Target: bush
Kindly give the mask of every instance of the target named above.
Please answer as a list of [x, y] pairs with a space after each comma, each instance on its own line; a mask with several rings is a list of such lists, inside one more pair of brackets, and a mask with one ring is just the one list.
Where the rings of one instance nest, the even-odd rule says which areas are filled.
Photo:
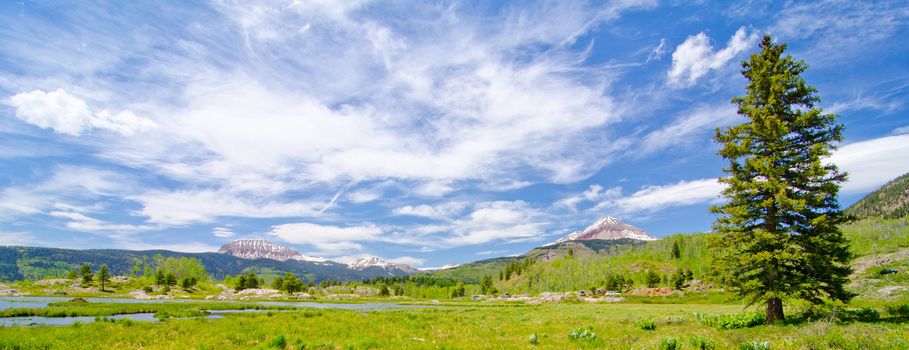
[[693, 336], [690, 341], [690, 343], [695, 349], [706, 350], [711, 350], [716, 348], [716, 342], [709, 338], [697, 336]]
[[737, 314], [719, 315], [714, 315], [694, 313], [695, 316], [701, 324], [721, 329], [732, 329], [745, 328], [757, 326], [765, 323], [765, 313], [758, 311], [754, 312]]
[[844, 310], [843, 315], [844, 320], [852, 320], [862, 322], [875, 322], [880, 320], [880, 313], [875, 309], [867, 307], [856, 309], [850, 309]]
[[678, 339], [669, 337], [671, 338], [665, 338], [660, 341], [659, 348], [661, 350], [677, 350], [681, 349], [681, 344], [678, 340]]
[[568, 337], [571, 340], [593, 340], [597, 337], [596, 333], [592, 332], [592, 327], [588, 325], [574, 329], [569, 332]]
[[529, 337], [529, 343], [532, 345], [537, 345], [539, 342], [539, 338], [537, 334], [535, 333]]
[[770, 350], [770, 341], [759, 341], [753, 340], [755, 341], [745, 342], [741, 343], [739, 347], [740, 350]]
[[[881, 317], [880, 312], [872, 308], [866, 307], [855, 309], [847, 309], [842, 307], [820, 306], [815, 306], [807, 309], [798, 316], [807, 320], [818, 320], [820, 319], [835, 320], [839, 322], [850, 322], [854, 321], [863, 322], [875, 322], [879, 321]], [[909, 306], [906, 310], [909, 311]]]
[[655, 330], [656, 327], [653, 321], [647, 320], [642, 319], [635, 322], [635, 325], [639, 328], [643, 330]]
[[269, 344], [269, 346], [272, 347], [282, 349], [286, 348], [287, 344], [287, 342], [284, 336], [285, 335], [277, 335]]
[[905, 318], [909, 318], [909, 304], [903, 304], [901, 305], [890, 305], [886, 306], [885, 310], [888, 315], [892, 317]]

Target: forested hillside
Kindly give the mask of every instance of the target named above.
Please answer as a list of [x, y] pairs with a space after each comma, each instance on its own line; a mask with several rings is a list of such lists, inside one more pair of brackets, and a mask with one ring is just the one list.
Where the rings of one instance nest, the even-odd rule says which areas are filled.
[[872, 218], [892, 219], [904, 217], [909, 215], [909, 172], [887, 183], [877, 190], [869, 194], [859, 201], [848, 208], [845, 212], [859, 219]]
[[331, 262], [321, 263], [294, 260], [280, 261], [268, 259], [243, 259], [226, 254], [214, 253], [185, 253], [162, 250], [136, 251], [122, 250], [76, 250], [52, 248], [0, 246], [0, 280], [40, 279], [50, 277], [64, 277], [68, 272], [78, 268], [82, 263], [89, 263], [95, 270], [102, 264], [107, 264], [113, 275], [130, 275], [133, 271], [134, 267], [159, 255], [164, 258], [173, 257], [183, 257], [199, 259], [209, 274], [216, 279], [220, 279], [227, 275], [234, 275], [254, 271], [267, 278], [289, 272], [316, 282], [326, 280], [355, 281], [389, 275], [387, 271], [377, 268], [370, 268], [362, 270], [351, 270], [345, 265]]

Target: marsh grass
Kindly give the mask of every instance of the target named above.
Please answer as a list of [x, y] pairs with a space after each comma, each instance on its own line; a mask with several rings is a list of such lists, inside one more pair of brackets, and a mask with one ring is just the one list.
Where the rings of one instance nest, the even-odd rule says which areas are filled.
[[[16, 327], [0, 329], [0, 349], [95, 349], [99, 348], [190, 349], [302, 349], [455, 349], [596, 349], [659, 348], [662, 340], [700, 338], [713, 345], [693, 348], [737, 349], [744, 342], [772, 339], [774, 349], [803, 348], [843, 348], [886, 349], [909, 348], [909, 325], [883, 322], [870, 323], [856, 322], [842, 324], [820, 321], [794, 325], [761, 325], [749, 328], [722, 330], [701, 324], [692, 316], [694, 312], [721, 315], [739, 313], [741, 308], [733, 305], [671, 304], [623, 304], [564, 304], [489, 306], [449, 306], [426, 309], [390, 310], [365, 312], [353, 310], [303, 310], [268, 313], [230, 314], [221, 319], [171, 319], [165, 322], [99, 322], [61, 327]], [[567, 336], [571, 331], [588, 325], [597, 335], [596, 339], [572, 340]], [[673, 322], [662, 322], [656, 331], [645, 331], [634, 325], [637, 319], [661, 320], [670, 318]], [[194, 308], [199, 306], [181, 303], [157, 310], [179, 311], [170, 308]], [[538, 334], [538, 344], [531, 344], [528, 336]], [[236, 303], [219, 303], [236, 309]], [[128, 305], [108, 305], [114, 309]], [[678, 341], [685, 348], [692, 348]]]

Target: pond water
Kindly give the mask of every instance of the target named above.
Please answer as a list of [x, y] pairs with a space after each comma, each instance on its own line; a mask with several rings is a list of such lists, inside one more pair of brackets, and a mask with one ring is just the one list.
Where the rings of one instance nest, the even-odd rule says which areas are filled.
[[[53, 317], [26, 316], [28, 317], [10, 317], [0, 318], [0, 326], [4, 327], [17, 326], [45, 325], [56, 326], [62, 326], [71, 325], [77, 322], [82, 323], [88, 323], [95, 322], [96, 317], [92, 316]], [[153, 313], [139, 313], [135, 314], [126, 314], [110, 316], [104, 318], [116, 320], [123, 319], [128, 319], [136, 321], [157, 321]]]
[[[257, 304], [267, 306], [279, 306], [305, 308], [357, 310], [375, 310], [425, 308], [429, 306], [395, 304], [391, 303], [370, 303], [354, 304], [303, 302], [260, 301], [256, 302], [242, 301], [229, 301], [247, 304]], [[77, 322], [84, 323], [94, 322], [97, 318], [93, 316], [51, 317], [27, 316], [29, 317], [0, 317], [0, 326], [6, 327], [11, 326], [46, 325], [61, 326], [70, 325]], [[27, 308], [31, 309], [48, 307], [48, 303], [63, 302], [73, 299], [68, 297], [0, 297], [0, 310], [15, 308]], [[121, 298], [84, 298], [91, 303], [172, 303], [195, 302], [207, 302], [206, 300], [190, 299], [173, 299], [145, 300]], [[241, 313], [282, 312], [278, 310], [238, 310], [209, 310], [208, 319], [219, 319], [228, 314]], [[148, 321], [153, 322], [157, 321], [153, 313], [138, 313], [107, 316], [108, 319], [130, 319], [136, 321]]]
[[[14, 308], [45, 308], [49, 303], [64, 302], [74, 299], [72, 297], [0, 297], [0, 310], [4, 310]], [[206, 302], [206, 300], [182, 299], [165, 299], [147, 300], [123, 298], [83, 298], [91, 303], [122, 303], [126, 304], [147, 303], [156, 303], [171, 302], [175, 303], [184, 302]]]

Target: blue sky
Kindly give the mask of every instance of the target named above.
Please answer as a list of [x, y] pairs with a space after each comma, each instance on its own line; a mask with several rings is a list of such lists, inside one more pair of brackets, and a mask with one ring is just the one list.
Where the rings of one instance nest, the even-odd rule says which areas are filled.
[[722, 162], [711, 139], [713, 129], [742, 121], [728, 101], [743, 92], [745, 81], [737, 71], [765, 32], [788, 44], [791, 55], [810, 63], [804, 79], [818, 88], [823, 110], [840, 115], [847, 139], [830, 160], [851, 174], [840, 198], [846, 206], [888, 180], [908, 171], [909, 2], [744, 2], [640, 1], [594, 3], [550, 2], [265, 1], [169, 2], [2, 2], [0, 12], [0, 244], [87, 248], [165, 249], [208, 252], [233, 239], [265, 238], [310, 254], [344, 261], [366, 254], [423, 267], [517, 254], [581, 228], [607, 214], [659, 236], [708, 230], [713, 217], [706, 209], [717, 201]]

